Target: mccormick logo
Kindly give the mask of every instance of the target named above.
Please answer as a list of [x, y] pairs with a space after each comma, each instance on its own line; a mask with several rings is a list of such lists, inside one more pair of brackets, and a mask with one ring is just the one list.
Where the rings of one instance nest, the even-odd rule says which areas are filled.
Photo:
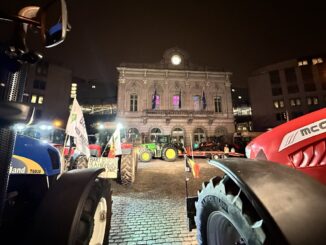
[[279, 150], [279, 152], [288, 147], [302, 141], [317, 135], [321, 134], [326, 133], [326, 118], [321, 120], [313, 123], [293, 131], [285, 135], [282, 140]]

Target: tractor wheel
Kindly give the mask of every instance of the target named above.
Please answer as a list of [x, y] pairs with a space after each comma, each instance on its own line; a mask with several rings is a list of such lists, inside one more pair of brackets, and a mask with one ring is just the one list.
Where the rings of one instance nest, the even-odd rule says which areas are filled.
[[196, 215], [195, 219], [197, 230], [197, 239], [199, 244], [204, 245], [219, 245], [223, 244], [225, 245], [236, 244], [240, 245], [245, 244], [264, 244], [266, 236], [262, 228], [262, 220], [257, 213], [248, 200], [237, 186], [226, 176], [222, 179], [219, 177], [212, 178], [208, 183], [203, 184], [203, 188], [198, 196], [198, 202], [196, 202]]
[[112, 197], [111, 186], [109, 180], [100, 178], [95, 181], [83, 208], [83, 211], [78, 225], [77, 236], [74, 244], [83, 245], [87, 245], [108, 244], [109, 235], [111, 220]]
[[134, 157], [133, 150], [132, 151], [130, 154], [126, 154], [121, 156], [120, 177], [121, 178], [120, 180], [123, 185], [127, 185], [132, 183], [135, 181], [136, 167], [136, 161], [134, 161]]
[[145, 148], [141, 148], [143, 149], [140, 149], [139, 154], [139, 160], [142, 162], [147, 162], [151, 161], [153, 153], [152, 155], [152, 153], [149, 149]]
[[217, 154], [212, 154], [211, 157], [211, 159], [216, 160], [220, 159], [219, 155]]
[[168, 146], [164, 148], [162, 152], [162, 156], [163, 160], [171, 162], [175, 161], [175, 159], [176, 159], [178, 155], [177, 153], [177, 149], [175, 147], [171, 146]]
[[72, 165], [72, 169], [84, 169], [88, 167], [88, 160], [86, 156], [85, 155], [81, 155], [77, 157], [74, 161]]

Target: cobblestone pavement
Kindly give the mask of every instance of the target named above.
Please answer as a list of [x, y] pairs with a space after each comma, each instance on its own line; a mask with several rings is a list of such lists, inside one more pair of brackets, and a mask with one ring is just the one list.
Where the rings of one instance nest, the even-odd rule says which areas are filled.
[[113, 197], [113, 209], [115, 212], [112, 216], [112, 224], [109, 244], [169, 244], [197, 244], [195, 236], [196, 232], [195, 231], [189, 232], [187, 228], [184, 202], [175, 201], [167, 199], [155, 200], [138, 199], [121, 197]]
[[[112, 217], [109, 244], [197, 244], [196, 237], [196, 230], [188, 232], [185, 205], [185, 179], [184, 166], [182, 160], [173, 163], [169, 163], [159, 160], [154, 160], [149, 163], [139, 163], [139, 167], [135, 183], [131, 186], [122, 186], [115, 183], [112, 184], [113, 196]], [[207, 181], [212, 173], [211, 166], [208, 165], [204, 159], [200, 159], [201, 173], [202, 179], [193, 180], [189, 182], [189, 192], [192, 196], [200, 187], [203, 180]], [[213, 171], [215, 175], [217, 171]]]

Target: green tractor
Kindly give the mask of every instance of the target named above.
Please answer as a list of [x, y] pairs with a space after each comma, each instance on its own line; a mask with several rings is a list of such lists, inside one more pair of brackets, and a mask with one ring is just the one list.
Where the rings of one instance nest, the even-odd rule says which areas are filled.
[[157, 135], [154, 140], [155, 141], [150, 142], [146, 142], [141, 145], [139, 152], [139, 160], [142, 162], [148, 162], [153, 158], [161, 158], [166, 161], [173, 162], [178, 156], [178, 150], [183, 147], [176, 143], [172, 143], [171, 140], [171, 136], [169, 135]]

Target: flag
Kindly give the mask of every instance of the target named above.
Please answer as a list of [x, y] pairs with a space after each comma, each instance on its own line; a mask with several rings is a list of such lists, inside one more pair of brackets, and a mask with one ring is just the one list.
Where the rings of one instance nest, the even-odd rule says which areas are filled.
[[154, 94], [152, 98], [152, 109], [154, 110], [156, 107], [156, 99], [157, 95], [156, 90], [155, 88]]
[[86, 127], [81, 107], [78, 103], [76, 97], [74, 100], [68, 120], [66, 128], [66, 134], [73, 137], [76, 145], [76, 150], [80, 152], [85, 154], [88, 158], [90, 156], [90, 152], [89, 148], [87, 130], [86, 132]]
[[206, 100], [205, 93], [203, 89], [202, 96], [202, 105], [204, 110], [205, 110], [207, 105]]
[[121, 146], [120, 131], [120, 127], [117, 126], [117, 127], [110, 139], [108, 143], [110, 146], [109, 158], [113, 158], [117, 155], [121, 155], [122, 153]]
[[181, 90], [180, 88], [179, 97], [179, 109], [181, 109]]

